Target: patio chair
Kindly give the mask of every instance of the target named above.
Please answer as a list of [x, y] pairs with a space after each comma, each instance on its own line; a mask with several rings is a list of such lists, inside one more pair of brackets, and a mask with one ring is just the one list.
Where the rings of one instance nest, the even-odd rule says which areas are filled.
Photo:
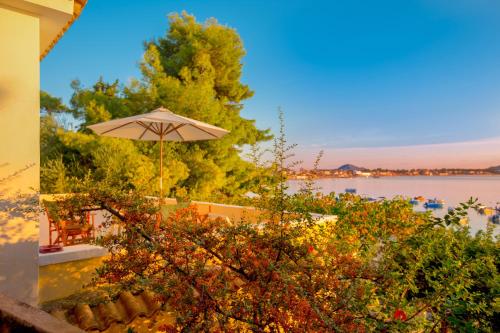
[[[68, 221], [66, 220], [56, 221], [50, 213], [48, 209], [45, 209], [49, 224], [49, 245], [61, 245], [66, 246], [90, 242], [89, 241], [94, 238], [94, 232], [95, 228], [94, 219], [94, 215], [89, 212], [84, 212], [80, 219], [82, 221]], [[53, 232], [57, 233], [55, 239], [53, 240]]]

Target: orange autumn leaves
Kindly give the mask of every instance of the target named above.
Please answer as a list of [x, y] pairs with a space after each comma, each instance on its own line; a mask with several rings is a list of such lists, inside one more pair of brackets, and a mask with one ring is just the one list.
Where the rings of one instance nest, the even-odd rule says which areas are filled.
[[349, 304], [341, 301], [350, 297], [365, 296], [364, 285], [351, 286], [351, 280], [367, 274], [361, 262], [349, 254], [335, 252], [334, 245], [326, 243], [321, 231], [296, 222], [293, 214], [281, 221], [227, 221], [223, 219], [210, 219], [205, 215], [199, 214], [194, 206], [176, 211], [155, 230], [149, 232], [150, 242], [137, 234], [136, 227], [146, 228], [134, 214], [134, 223], [125, 224], [124, 234], [114, 239], [111, 249], [112, 255], [100, 273], [102, 281], [117, 281], [117, 276], [126, 277], [124, 285], [130, 288], [145, 286], [161, 293], [178, 315], [178, 328], [200, 329], [205, 325], [237, 330], [284, 330], [290, 332], [326, 332], [341, 328], [364, 332], [363, 325], [358, 324]]
[[196, 331], [245, 331], [330, 332], [334, 331], [365, 332], [376, 328], [413, 327], [412, 323], [423, 316], [414, 316], [418, 303], [412, 304], [402, 300], [400, 294], [401, 279], [394, 272], [393, 256], [396, 252], [393, 247], [410, 236], [423, 221], [423, 217], [413, 213], [407, 203], [398, 201], [375, 203], [365, 202], [352, 195], [334, 199], [315, 197], [321, 207], [329, 207], [326, 213], [336, 215], [338, 219], [315, 220], [296, 212], [266, 211], [255, 220], [242, 220], [214, 219], [198, 212], [195, 206], [176, 210], [166, 217], [158, 225], [153, 203], [129, 196], [92, 195], [77, 201], [92, 200], [115, 214], [110, 224], [120, 221], [123, 233], [111, 235], [101, 240], [112, 254], [98, 272], [97, 285], [111, 284], [118, 288], [135, 291], [150, 289], [159, 294], [177, 316], [176, 325], [165, 329]]

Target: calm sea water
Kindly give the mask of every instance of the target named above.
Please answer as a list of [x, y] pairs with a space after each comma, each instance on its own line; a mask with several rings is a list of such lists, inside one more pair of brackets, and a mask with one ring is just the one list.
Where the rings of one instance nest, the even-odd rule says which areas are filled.
[[[335, 178], [321, 179], [314, 181], [319, 191], [326, 194], [331, 192], [342, 193], [347, 188], [355, 188], [358, 194], [376, 198], [382, 196], [389, 198], [397, 196], [411, 197], [422, 196], [429, 199], [436, 198], [445, 200], [444, 208], [432, 211], [437, 216], [442, 216], [446, 214], [449, 207], [453, 207], [467, 200], [471, 197], [478, 198], [483, 205], [494, 207], [500, 204], [500, 176], [441, 176], [421, 177], [411, 177], [351, 178]], [[474, 212], [470, 212], [470, 226], [473, 233], [486, 227], [487, 217]], [[302, 182], [298, 180], [289, 180], [290, 192], [295, 192], [300, 189]], [[420, 211], [425, 210], [421, 204], [414, 209]], [[498, 227], [494, 230], [498, 233], [500, 228]]]

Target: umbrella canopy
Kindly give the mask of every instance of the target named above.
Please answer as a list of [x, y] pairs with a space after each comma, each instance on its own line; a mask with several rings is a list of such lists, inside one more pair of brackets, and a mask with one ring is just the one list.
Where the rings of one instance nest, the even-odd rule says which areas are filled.
[[161, 107], [148, 113], [109, 121], [87, 126], [98, 135], [148, 141], [160, 141], [160, 199], [162, 198], [163, 192], [163, 186], [162, 182], [163, 174], [163, 141], [173, 141], [180, 142], [218, 139], [230, 132], [229, 131], [212, 125], [175, 114], [166, 108]]
[[125, 138], [148, 141], [189, 141], [208, 140], [220, 138], [229, 132], [224, 129], [202, 122], [178, 115], [177, 115], [165, 108], [158, 108], [152, 112], [125, 118], [117, 119], [88, 126], [92, 130], [99, 135], [121, 138]]

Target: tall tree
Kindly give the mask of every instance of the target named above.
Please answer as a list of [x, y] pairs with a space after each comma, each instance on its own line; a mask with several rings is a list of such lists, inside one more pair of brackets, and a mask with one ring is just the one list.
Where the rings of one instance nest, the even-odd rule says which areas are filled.
[[[245, 52], [241, 39], [235, 30], [221, 25], [214, 18], [204, 23], [197, 22], [193, 16], [184, 13], [169, 16], [169, 28], [165, 37], [145, 43], [145, 53], [140, 66], [143, 77], [131, 81], [129, 85], [122, 85], [117, 81], [108, 84], [101, 78], [91, 88], [85, 88], [77, 81], [72, 83], [74, 93], [71, 99], [71, 111], [82, 123], [79, 134], [59, 131], [60, 141], [68, 143], [63, 154], [63, 161], [70, 159], [83, 160], [85, 166], [96, 178], [105, 179], [111, 176], [101, 170], [102, 166], [118, 164], [121, 159], [131, 159], [130, 155], [120, 155], [119, 146], [132, 145], [125, 150], [154, 167], [139, 167], [143, 172], [140, 183], [150, 187], [151, 191], [157, 191], [157, 182], [146, 181], [158, 175], [158, 146], [153, 143], [143, 142], [121, 143], [125, 140], [96, 139], [85, 126], [99, 122], [148, 112], [160, 106], [166, 107], [176, 113], [222, 127], [231, 132], [222, 139], [206, 142], [182, 143], [166, 143], [164, 182], [174, 195], [177, 190], [187, 191], [192, 198], [203, 199], [230, 198], [254, 189], [258, 182], [256, 166], [240, 157], [244, 145], [254, 144], [272, 138], [268, 130], [260, 130], [255, 125], [255, 121], [243, 118], [240, 113], [243, 108], [243, 101], [251, 97], [253, 93], [248, 86], [241, 82], [242, 62]], [[93, 148], [116, 153], [103, 156], [101, 164], [97, 166], [95, 152], [86, 148], [91, 140], [95, 143]], [[135, 183], [126, 177], [117, 177], [123, 180], [120, 184], [135, 187]], [[116, 173], [126, 171], [117, 168]], [[105, 148], [108, 144], [117, 146]]]
[[61, 98], [58, 98], [51, 95], [49, 93], [42, 90], [41, 92], [40, 90], [40, 107], [41, 111], [47, 113], [45, 114], [51, 115], [55, 113], [64, 113], [69, 111], [68, 107], [64, 104]]

